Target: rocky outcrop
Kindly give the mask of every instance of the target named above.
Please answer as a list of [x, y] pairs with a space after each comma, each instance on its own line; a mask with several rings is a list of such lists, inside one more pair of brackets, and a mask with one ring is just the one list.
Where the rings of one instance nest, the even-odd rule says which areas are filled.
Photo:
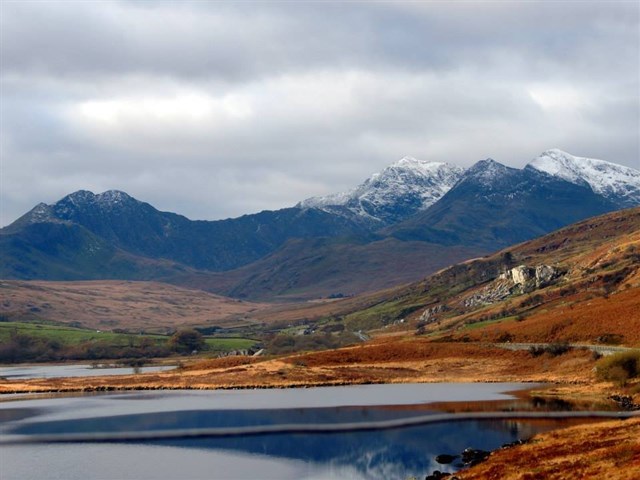
[[524, 265], [520, 265], [504, 272], [496, 279], [484, 288], [465, 298], [461, 304], [466, 308], [471, 308], [496, 303], [503, 300], [509, 296], [515, 294], [519, 294], [532, 291], [550, 285], [563, 273], [555, 267], [547, 265], [539, 265], [535, 267], [531, 267]]
[[450, 464], [454, 462], [455, 460], [459, 458], [459, 455], [441, 454], [437, 456], [436, 455], [435, 461], [440, 464]]
[[509, 281], [502, 279], [498, 279], [490, 284], [490, 285], [464, 299], [463, 304], [465, 308], [471, 308], [498, 302], [512, 294], [513, 284]]
[[516, 286], [520, 287], [522, 291], [529, 291], [549, 285], [551, 283], [560, 276], [561, 272], [555, 267], [547, 265], [539, 265], [535, 267], [531, 267], [524, 265], [520, 265], [512, 268], [501, 275], [500, 278], [511, 281]]
[[441, 314], [450, 309], [445, 305], [440, 304], [433, 307], [427, 309], [423, 312], [419, 318], [419, 323], [424, 325], [432, 323], [436, 321], [440, 318]]
[[472, 466], [477, 464], [487, 459], [491, 453], [490, 451], [481, 450], [481, 449], [466, 448], [461, 455], [462, 461], [465, 466]]

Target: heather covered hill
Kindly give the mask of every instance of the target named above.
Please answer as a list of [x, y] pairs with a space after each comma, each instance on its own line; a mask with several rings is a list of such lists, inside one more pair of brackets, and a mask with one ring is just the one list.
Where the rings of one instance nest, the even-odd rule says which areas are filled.
[[[321, 325], [342, 324], [348, 331], [367, 330], [376, 333], [416, 333], [470, 340], [494, 341], [500, 338], [536, 342], [559, 341], [580, 341], [591, 343], [615, 341], [634, 346], [640, 343], [640, 207], [595, 217], [569, 226], [547, 235], [486, 256], [450, 266], [417, 282], [368, 294], [338, 300], [276, 307], [272, 310], [257, 310], [251, 317], [265, 321], [270, 314], [287, 323], [304, 321]], [[522, 284], [515, 284], [512, 269], [530, 277]], [[543, 267], [540, 275], [549, 274], [548, 279], [536, 282], [536, 267]]]
[[157, 282], [105, 281], [63, 282], [29, 281], [1, 281], [0, 286], [3, 301], [0, 305], [0, 314], [4, 321], [43, 322], [105, 331], [120, 330], [132, 332], [165, 333], [186, 326], [220, 327], [225, 328], [254, 324], [246, 316], [266, 305], [234, 300], [198, 290], [191, 290]]
[[514, 246], [490, 256], [455, 265], [412, 285], [388, 292], [386, 302], [378, 298], [371, 307], [345, 315], [345, 322], [358, 328], [374, 328], [386, 325], [398, 329], [468, 341], [557, 342], [617, 343], [640, 346], [640, 208], [633, 208], [589, 219], [559, 230], [543, 237]]

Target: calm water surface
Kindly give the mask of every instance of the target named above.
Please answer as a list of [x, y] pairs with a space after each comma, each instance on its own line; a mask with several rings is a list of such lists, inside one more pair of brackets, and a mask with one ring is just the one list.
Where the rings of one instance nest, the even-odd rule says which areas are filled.
[[7, 367], [0, 367], [0, 376], [9, 379], [57, 378], [74, 377], [100, 376], [117, 375], [124, 375], [136, 373], [143, 373], [169, 370], [175, 368], [175, 366], [154, 366], [140, 367], [136, 369], [132, 367], [117, 367], [95, 368], [90, 365], [83, 364], [79, 365], [41, 365], [29, 366]]
[[[5, 479], [147, 479], [236, 479], [240, 478], [307, 479], [406, 479], [412, 476], [422, 478], [434, 470], [453, 471], [459, 467], [438, 465], [434, 458], [441, 453], [457, 454], [467, 447], [490, 449], [556, 426], [558, 422], [492, 421], [462, 421], [396, 429], [360, 432], [311, 434], [276, 434], [218, 438], [178, 439], [133, 442], [12, 445], [0, 449], [0, 478]], [[379, 385], [276, 390], [146, 392], [21, 400], [0, 402], [0, 435], [5, 439], [44, 433], [90, 432], [132, 432], [181, 428], [226, 427], [262, 425], [364, 422], [438, 413], [427, 404], [446, 401], [492, 401], [514, 398], [504, 393], [523, 387], [518, 384], [479, 384], [435, 384]]]

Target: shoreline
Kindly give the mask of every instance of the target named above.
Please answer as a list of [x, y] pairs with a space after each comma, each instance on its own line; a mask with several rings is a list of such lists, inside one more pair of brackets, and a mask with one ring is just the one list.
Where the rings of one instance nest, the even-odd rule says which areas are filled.
[[[280, 389], [404, 383], [504, 383], [515, 382], [532, 387], [506, 392], [517, 399], [540, 397], [545, 402], [565, 402], [570, 406], [578, 404], [582, 409], [600, 410], [603, 404], [613, 410], [605, 413], [615, 418], [559, 428], [547, 433], [536, 435], [524, 444], [492, 452], [484, 462], [454, 474], [461, 480], [499, 479], [520, 480], [527, 478], [576, 479], [574, 465], [581, 464], [579, 478], [608, 478], [629, 480], [640, 477], [640, 412], [619, 411], [620, 405], [608, 398], [622, 390], [609, 383], [596, 381], [593, 371], [594, 361], [589, 353], [573, 352], [557, 357], [532, 358], [528, 353], [483, 348], [467, 344], [429, 344], [417, 338], [392, 344], [380, 343], [328, 352], [316, 352], [273, 358], [252, 359], [248, 357], [189, 361], [177, 371], [119, 376], [85, 377], [16, 381], [0, 381], [0, 402], [110, 392]], [[479, 413], [496, 417], [499, 402], [486, 406], [494, 410]], [[441, 411], [453, 408], [448, 401], [434, 406]], [[461, 401], [454, 410], [464, 411], [470, 406]], [[542, 416], [553, 417], [552, 412], [539, 412]], [[632, 399], [639, 404], [638, 393]], [[618, 415], [630, 418], [621, 421]]]

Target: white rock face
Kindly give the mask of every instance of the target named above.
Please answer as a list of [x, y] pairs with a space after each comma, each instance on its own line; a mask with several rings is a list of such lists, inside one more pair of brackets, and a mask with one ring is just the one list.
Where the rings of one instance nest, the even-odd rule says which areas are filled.
[[545, 151], [526, 166], [579, 185], [589, 185], [594, 192], [626, 207], [640, 205], [640, 171], [632, 168], [601, 160], [575, 156], [558, 149], [553, 149]]
[[405, 157], [380, 172], [374, 174], [359, 186], [349, 191], [322, 197], [313, 197], [299, 203], [298, 206], [304, 208], [318, 208], [335, 213], [345, 213], [384, 223], [400, 219], [427, 208], [441, 198], [460, 178], [465, 169], [443, 162], [432, 162], [419, 160], [412, 157]]
[[524, 265], [519, 266], [515, 267], [510, 270], [510, 274], [512, 282], [517, 285], [525, 285], [532, 277], [532, 269]]
[[555, 267], [547, 265], [539, 265], [535, 267], [529, 267], [525, 265], [520, 265], [509, 270], [506, 274], [506, 278], [511, 280], [513, 284], [524, 287], [532, 287], [539, 288], [550, 283], [553, 280], [558, 277], [559, 272]]

